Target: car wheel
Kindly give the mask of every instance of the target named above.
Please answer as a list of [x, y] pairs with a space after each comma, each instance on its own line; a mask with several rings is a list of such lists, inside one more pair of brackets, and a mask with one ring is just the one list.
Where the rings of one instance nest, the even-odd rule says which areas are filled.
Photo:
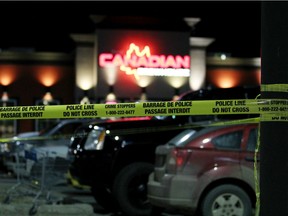
[[226, 216], [252, 216], [252, 210], [250, 198], [244, 190], [237, 186], [228, 184], [226, 185], [222, 185], [217, 187], [213, 189], [207, 194], [202, 203], [201, 207], [202, 215], [205, 216], [219, 216], [217, 215]]
[[149, 174], [153, 171], [154, 167], [152, 164], [138, 162], [140, 163], [134, 163], [127, 166], [119, 173], [115, 179], [113, 189], [113, 193], [118, 204], [120, 208], [124, 215], [131, 216], [147, 216], [151, 214], [152, 207], [147, 197], [147, 185]]
[[98, 185], [96, 186], [92, 186], [91, 188], [91, 192], [93, 196], [97, 203], [98, 204], [106, 211], [111, 212], [113, 212], [117, 210], [117, 207], [111, 193], [105, 186]]

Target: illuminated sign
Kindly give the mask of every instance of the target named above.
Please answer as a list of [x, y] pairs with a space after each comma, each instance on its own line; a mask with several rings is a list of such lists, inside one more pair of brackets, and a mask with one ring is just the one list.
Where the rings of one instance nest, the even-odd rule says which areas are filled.
[[145, 46], [142, 50], [135, 44], [131, 43], [125, 55], [120, 54], [104, 53], [99, 54], [99, 63], [100, 67], [108, 67], [110, 66], [119, 67], [121, 71], [125, 72], [128, 75], [134, 75], [137, 80], [141, 76], [173, 76], [190, 77], [190, 56], [188, 55], [183, 56], [177, 55], [176, 56], [170, 55], [153, 55], [151, 54], [149, 46]]

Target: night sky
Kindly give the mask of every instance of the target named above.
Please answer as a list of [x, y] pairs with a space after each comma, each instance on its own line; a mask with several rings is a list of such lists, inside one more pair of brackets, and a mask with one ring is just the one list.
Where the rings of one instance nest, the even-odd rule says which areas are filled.
[[0, 14], [0, 49], [3, 50], [14, 48], [32, 48], [36, 51], [59, 52], [72, 52], [76, 45], [69, 35], [75, 33], [93, 33], [95, 29], [95, 25], [89, 16], [94, 15], [133, 16], [143, 16], [166, 17], [171, 20], [171, 18], [194, 17], [202, 19], [195, 27], [194, 31], [190, 32], [192, 37], [208, 37], [216, 39], [207, 49], [208, 52], [226, 52], [235, 57], [260, 57], [261, 21], [261, 1], [241, 1], [237, 2], [231, 1], [198, 1], [145, 1], [141, 2], [133, 1], [59, 1], [49, 1], [45, 2], [37, 1], [31, 1], [27, 2], [23, 1], [7, 1], [5, 2], [0, 2], [1, 13]]

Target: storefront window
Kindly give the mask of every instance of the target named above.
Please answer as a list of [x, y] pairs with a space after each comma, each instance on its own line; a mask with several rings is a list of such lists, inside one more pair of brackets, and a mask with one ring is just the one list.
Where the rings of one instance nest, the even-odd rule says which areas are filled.
[[[35, 122], [35, 129], [36, 131], [40, 131], [46, 128], [50, 127], [59, 121], [59, 119], [54, 119], [54, 118], [52, 119], [36, 119]], [[58, 100], [52, 99], [48, 101], [41, 99], [36, 101], [36, 105], [43, 105], [47, 106], [54, 105], [59, 105], [60, 103], [60, 101]]]

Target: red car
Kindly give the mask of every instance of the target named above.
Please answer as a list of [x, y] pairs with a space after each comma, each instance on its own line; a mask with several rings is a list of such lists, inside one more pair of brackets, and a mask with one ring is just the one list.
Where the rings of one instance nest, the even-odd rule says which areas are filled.
[[205, 128], [199, 131], [189, 130], [184, 131], [164, 145], [158, 146], [156, 150], [156, 158], [154, 170], [149, 176], [148, 187], [148, 199], [154, 208], [154, 215], [161, 210], [191, 215], [195, 214], [205, 216], [251, 216], [256, 202], [254, 169], [255, 147], [257, 143], [258, 122], [252, 124], [244, 124], [224, 126], [210, 127]]

